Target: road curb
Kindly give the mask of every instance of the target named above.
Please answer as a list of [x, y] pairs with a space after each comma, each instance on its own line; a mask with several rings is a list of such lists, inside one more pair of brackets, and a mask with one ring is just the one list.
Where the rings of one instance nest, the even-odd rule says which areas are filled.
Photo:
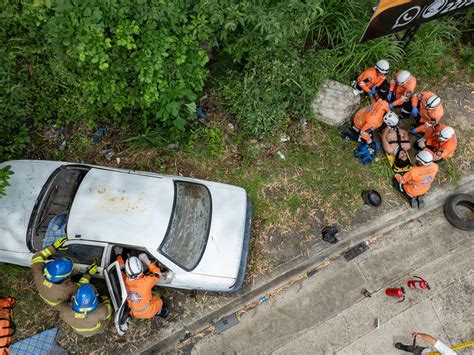
[[410, 209], [405, 205], [389, 211], [383, 215], [378, 217], [371, 222], [347, 232], [343, 232], [338, 235], [341, 241], [334, 245], [330, 245], [324, 250], [309, 249], [305, 256], [300, 256], [285, 263], [266, 276], [260, 278], [250, 287], [229, 296], [229, 302], [218, 309], [188, 323], [182, 323], [182, 329], [171, 333], [169, 329], [164, 330], [164, 337], [154, 344], [147, 344], [141, 349], [141, 353], [146, 354], [161, 353], [171, 349], [183, 339], [197, 333], [214, 321], [239, 310], [248, 304], [253, 302], [262, 295], [282, 286], [295, 277], [312, 269], [328, 260], [336, 257], [348, 249], [374, 236], [386, 233], [443, 205], [448, 196], [454, 193], [469, 193], [474, 191], [474, 174], [462, 178], [458, 186], [443, 186], [431, 191], [429, 195], [425, 197], [425, 207], [421, 210]]

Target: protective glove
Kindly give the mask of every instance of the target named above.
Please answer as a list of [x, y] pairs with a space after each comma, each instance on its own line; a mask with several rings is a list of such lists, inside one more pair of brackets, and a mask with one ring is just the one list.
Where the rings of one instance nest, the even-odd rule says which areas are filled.
[[393, 94], [390, 90], [387, 95], [387, 101], [390, 101], [392, 98]]
[[410, 130], [409, 133], [414, 135], [418, 134], [417, 130], [415, 129], [417, 128], [414, 128]]
[[148, 265], [152, 263], [151, 262], [148, 257], [146, 253], [141, 253], [139, 256], [140, 261], [142, 261], [142, 263], [143, 263], [148, 266]]
[[415, 106], [416, 107], [412, 107], [411, 114], [413, 117], [417, 117], [419, 115], [419, 111], [417, 107]]
[[68, 238], [67, 237], [64, 237], [60, 238], [54, 242], [53, 247], [57, 250], [67, 250], [67, 247], [63, 247], [63, 246], [68, 240]]
[[123, 248], [118, 246], [115, 246], [114, 249], [115, 254], [117, 255], [121, 255], [123, 251]]
[[378, 87], [374, 86], [373, 86], [369, 92], [369, 93], [367, 94], [372, 95], [376, 94], [376, 88]]
[[423, 138], [422, 138], [418, 140], [417, 143], [420, 148], [424, 149], [426, 146], [425, 142], [427, 141]]
[[399, 189], [402, 193], [404, 191], [403, 188], [403, 186], [401, 182], [402, 176], [399, 174], [395, 174], [394, 176], [397, 181], [398, 181]]
[[110, 304], [110, 300], [109, 297], [108, 297], [104, 295], [102, 295], [101, 297], [100, 295], [101, 303], [106, 304]]
[[394, 106], [391, 102], [389, 105], [389, 109], [391, 110], [395, 107]]
[[89, 266], [86, 270], [87, 273], [91, 276], [95, 274], [96, 274], [97, 270], [97, 265], [95, 261], [94, 263]]

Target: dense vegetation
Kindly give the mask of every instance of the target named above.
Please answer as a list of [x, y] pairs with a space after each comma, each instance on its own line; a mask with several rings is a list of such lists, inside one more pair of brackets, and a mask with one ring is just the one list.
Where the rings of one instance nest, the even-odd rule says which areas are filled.
[[[190, 122], [195, 116], [196, 102], [207, 82], [208, 89], [220, 97], [244, 135], [262, 139], [296, 118], [310, 119], [308, 104], [320, 83], [328, 77], [347, 81], [356, 71], [382, 57], [389, 59], [395, 66], [405, 64], [419, 74], [432, 72], [437, 60], [446, 53], [445, 41], [458, 45], [462, 29], [472, 25], [472, 9], [457, 19], [449, 18], [424, 25], [406, 51], [393, 35], [362, 44], [358, 41], [371, 15], [371, 3], [364, 0], [343, 1], [335, 0], [280, 1], [188, 0], [43, 0], [2, 2], [0, 36], [0, 79], [3, 90], [0, 95], [0, 161], [21, 156], [36, 132], [54, 124], [65, 125], [81, 122], [91, 128], [104, 124], [114, 124], [129, 135], [157, 135], [176, 138], [186, 132]], [[471, 45], [459, 53], [472, 57]], [[210, 53], [213, 57], [212, 64], [208, 63]]]

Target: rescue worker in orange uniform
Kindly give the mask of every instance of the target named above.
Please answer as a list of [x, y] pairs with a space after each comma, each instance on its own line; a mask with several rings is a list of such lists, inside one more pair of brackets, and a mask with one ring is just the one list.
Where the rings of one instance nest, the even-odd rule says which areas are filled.
[[85, 337], [89, 337], [94, 335], [103, 333], [109, 324], [112, 314], [112, 310], [109, 298], [105, 296], [101, 297], [102, 302], [99, 303], [97, 292], [93, 285], [85, 284], [78, 288], [73, 297], [71, 302], [62, 304], [59, 308], [60, 312], [60, 318], [68, 324], [77, 333]]
[[411, 114], [415, 119], [415, 125], [417, 126], [420, 124], [432, 121], [439, 123], [444, 114], [444, 109], [440, 97], [433, 93], [429, 92], [421, 92], [413, 95], [411, 102], [412, 102], [412, 110]]
[[372, 97], [376, 99], [380, 98], [386, 100], [389, 88], [389, 85], [386, 76], [389, 71], [389, 64], [387, 60], [382, 59], [382, 60], [377, 61], [375, 67], [367, 68], [363, 73], [359, 75], [354, 85], [358, 92], [356, 91], [353, 93], [358, 94], [364, 92], [368, 94], [372, 99]]
[[421, 149], [430, 149], [434, 155], [434, 161], [438, 163], [445, 159], [453, 156], [457, 146], [457, 139], [453, 128], [442, 124], [435, 124], [433, 125], [426, 123], [410, 131], [411, 133], [416, 134], [421, 133], [425, 136], [417, 140], [415, 147]]
[[390, 111], [388, 102], [383, 100], [378, 100], [378, 101], [369, 106], [359, 109], [356, 113], [353, 120], [353, 129], [359, 133], [358, 141], [361, 142], [365, 141], [366, 143], [371, 144], [372, 140], [373, 131], [379, 128], [383, 124], [385, 115], [396, 115]]
[[[130, 313], [133, 317], [145, 319], [152, 318], [157, 315], [165, 319], [169, 315], [167, 301], [152, 293], [152, 289], [162, 276], [160, 270], [155, 264], [151, 262], [146, 254], [142, 253], [138, 258], [133, 256], [128, 258], [125, 263], [120, 255], [116, 258], [121, 266], [125, 266], [125, 274], [124, 276], [126, 289], [128, 294], [127, 298], [127, 302], [131, 312]], [[151, 274], [144, 275], [143, 264], [147, 266]]]
[[389, 108], [392, 109], [396, 106], [402, 105], [401, 114], [401, 118], [404, 119], [408, 118], [410, 115], [412, 110], [412, 106], [411, 99], [415, 91], [416, 83], [416, 78], [409, 72], [405, 70], [402, 70], [395, 74], [395, 80], [391, 80], [389, 91], [387, 95], [387, 101], [390, 102]]
[[438, 165], [433, 163], [433, 154], [428, 150], [426, 149], [419, 152], [416, 156], [416, 165], [403, 175], [395, 174], [393, 181], [394, 185], [408, 200], [412, 208], [418, 207], [419, 208], [424, 208], [424, 202], [422, 197], [429, 189], [439, 169]]
[[58, 258], [51, 260], [46, 260], [56, 255], [58, 249], [68, 249], [62, 246], [69, 240], [65, 237], [59, 239], [51, 245], [33, 255], [31, 262], [31, 267], [35, 284], [41, 298], [49, 305], [55, 308], [64, 302], [69, 301], [80, 285], [89, 283], [91, 276], [97, 272], [97, 264], [90, 265], [86, 272], [82, 277], [77, 284], [72, 281], [70, 277], [73, 270], [73, 263], [71, 259], [67, 258]]

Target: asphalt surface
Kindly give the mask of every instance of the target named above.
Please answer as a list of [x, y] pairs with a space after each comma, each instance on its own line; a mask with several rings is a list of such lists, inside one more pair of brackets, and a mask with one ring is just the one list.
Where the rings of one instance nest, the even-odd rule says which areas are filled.
[[307, 249], [304, 257], [288, 260], [283, 265], [264, 276], [256, 279], [252, 285], [247, 285], [240, 292], [223, 297], [216, 297], [208, 298], [207, 305], [211, 301], [212, 305], [204, 308], [188, 307], [186, 311], [187, 315], [178, 322], [174, 322], [172, 326], [160, 328], [160, 336], [151, 338], [141, 345], [140, 352], [146, 354], [164, 353], [168, 351], [189, 349], [189, 343], [194, 343], [201, 338], [203, 333], [213, 332], [212, 326], [219, 320], [234, 313], [240, 314], [244, 308], [252, 308], [259, 298], [287, 286], [304, 273], [313, 273], [314, 269], [324, 265], [350, 248], [362, 242], [389, 232], [397, 228], [402, 228], [406, 224], [444, 205], [447, 197], [453, 193], [472, 193], [474, 189], [474, 175], [472, 174], [463, 178], [458, 186], [445, 185], [432, 190], [425, 198], [425, 207], [421, 210], [408, 208], [406, 205], [392, 209], [383, 215], [370, 219], [346, 232], [342, 232], [337, 235], [340, 240], [337, 244], [322, 243], [327, 246], [322, 249], [320, 245], [314, 248]]
[[[462, 231], [451, 226], [444, 217], [443, 210], [439, 208], [387, 233], [374, 237], [368, 251], [349, 262], [340, 257], [317, 273], [285, 290], [241, 316], [239, 324], [218, 335], [208, 336], [195, 343], [192, 350], [194, 354], [402, 354], [392, 346], [396, 342], [411, 343], [410, 334], [414, 331], [426, 332], [451, 345], [474, 340], [474, 303], [474, 233]], [[401, 303], [385, 295], [385, 288], [404, 286], [413, 275], [421, 276], [430, 282], [431, 290], [407, 290], [407, 299]], [[368, 299], [361, 294], [365, 288], [373, 295]], [[379, 328], [375, 329], [374, 322], [379, 319]], [[473, 353], [472, 348], [459, 354]]]

